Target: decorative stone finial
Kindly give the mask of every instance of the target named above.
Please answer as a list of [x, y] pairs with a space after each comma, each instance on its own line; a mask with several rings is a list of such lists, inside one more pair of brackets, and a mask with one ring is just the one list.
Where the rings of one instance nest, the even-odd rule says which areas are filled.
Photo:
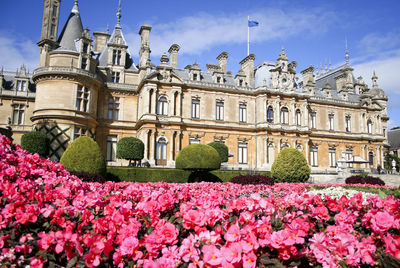
[[373, 75], [371, 79], [372, 79], [372, 84], [373, 88], [378, 88], [378, 76], [377, 78], [376, 74], [374, 70]]
[[78, 1], [79, 0], [75, 0], [74, 5], [72, 9], [71, 13], [79, 14]]
[[346, 63], [348, 66], [349, 62], [349, 53], [348, 49], [347, 38], [345, 40], [345, 55]]
[[117, 17], [117, 23], [116, 27], [120, 27], [118, 28], [122, 27], [120, 25], [120, 20], [122, 16], [121, 11], [121, 0], [119, 0], [119, 2], [118, 11], [116, 15]]
[[160, 57], [160, 61], [162, 65], [167, 65], [169, 61], [169, 59], [166, 53], [165, 53]]

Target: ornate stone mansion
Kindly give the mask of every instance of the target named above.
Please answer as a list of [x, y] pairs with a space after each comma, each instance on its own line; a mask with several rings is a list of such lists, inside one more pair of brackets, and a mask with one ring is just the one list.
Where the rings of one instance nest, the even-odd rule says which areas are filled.
[[255, 55], [250, 54], [240, 62], [241, 68], [235, 75], [227, 71], [228, 52], [223, 52], [216, 57], [217, 64], [206, 64], [206, 70], [201, 70], [196, 62], [183, 68], [178, 68], [179, 45], [174, 43], [156, 66], [150, 60], [150, 26], [145, 24], [139, 29], [140, 41], [139, 63], [134, 62], [121, 29], [121, 8], [117, 14], [117, 22], [111, 34], [107, 32], [90, 32], [82, 26], [81, 15], [76, 0], [61, 33], [57, 36], [61, 0], [44, 0], [44, 9], [41, 39], [38, 45], [40, 49], [40, 66], [30, 75], [23, 67], [15, 73], [0, 71], [0, 123], [2, 127], [11, 126], [17, 143], [22, 134], [35, 128], [46, 133], [52, 140], [51, 159], [59, 159], [69, 143], [81, 135], [86, 135], [95, 138], [112, 166], [123, 164], [115, 156], [116, 143], [123, 137], [132, 136], [140, 138], [145, 144], [145, 160], [155, 167], [174, 167], [175, 159], [181, 148], [193, 143], [207, 144], [213, 141], [222, 141], [228, 146], [231, 156], [225, 168], [268, 170], [282, 148], [291, 147], [302, 151], [313, 171], [335, 170], [336, 162], [343, 157], [348, 160], [355, 156], [368, 160], [371, 166], [383, 165], [383, 155], [387, 148], [387, 95], [379, 88], [377, 75], [372, 75], [372, 88], [368, 88], [361, 77], [355, 79], [346, 53], [346, 63], [338, 68], [318, 71], [311, 66], [300, 72], [302, 78], [297, 78], [296, 62], [289, 60], [283, 48], [275, 62], [265, 61], [255, 66]]

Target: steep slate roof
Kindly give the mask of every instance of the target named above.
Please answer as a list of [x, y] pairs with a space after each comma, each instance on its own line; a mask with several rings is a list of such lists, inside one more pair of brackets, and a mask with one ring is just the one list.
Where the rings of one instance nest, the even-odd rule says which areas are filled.
[[400, 128], [395, 128], [388, 131], [388, 141], [390, 145], [390, 151], [392, 150], [396, 150], [400, 149]]
[[62, 31], [59, 37], [58, 42], [60, 46], [57, 50], [61, 50], [78, 51], [77, 47], [76, 46], [76, 40], [80, 39], [82, 35], [83, 31], [83, 28], [81, 19], [77, 3], [76, 1], [69, 17], [66, 22]]
[[[316, 87], [320, 88], [324, 88], [325, 84], [328, 83], [329, 83], [332, 89], [336, 91], [338, 90], [336, 86], [336, 82], [335, 77], [343, 73], [344, 73], [344, 69], [348, 67], [346, 64], [345, 64], [327, 72], [317, 77], [315, 81], [316, 85]], [[353, 81], [357, 81], [356, 80], [353, 74]]]
[[[172, 71], [180, 78], [183, 80], [189, 81], [190, 79], [190, 71], [187, 69], [175, 69], [175, 67]], [[210, 83], [214, 83], [214, 80], [211, 72], [200, 72], [200, 82]], [[236, 85], [235, 80], [233, 75], [231, 74], [224, 73], [223, 75], [224, 81], [224, 85], [234, 86]]]

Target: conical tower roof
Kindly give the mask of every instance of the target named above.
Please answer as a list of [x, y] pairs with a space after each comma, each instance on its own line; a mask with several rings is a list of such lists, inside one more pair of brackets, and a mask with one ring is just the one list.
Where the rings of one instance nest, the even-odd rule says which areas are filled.
[[76, 40], [80, 39], [82, 35], [83, 31], [83, 27], [78, 7], [78, 0], [75, 0], [75, 2], [70, 15], [59, 37], [58, 42], [61, 50], [67, 50], [78, 51], [75, 44]]

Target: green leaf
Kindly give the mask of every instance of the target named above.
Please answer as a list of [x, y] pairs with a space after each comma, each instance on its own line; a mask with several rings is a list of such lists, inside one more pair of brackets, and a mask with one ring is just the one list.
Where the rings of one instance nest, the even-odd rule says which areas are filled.
[[76, 255], [75, 257], [70, 260], [67, 265], [66, 268], [71, 268], [75, 266], [77, 262], [78, 258]]
[[378, 193], [379, 197], [383, 199], [387, 198], [387, 195], [380, 189], [379, 188]]

